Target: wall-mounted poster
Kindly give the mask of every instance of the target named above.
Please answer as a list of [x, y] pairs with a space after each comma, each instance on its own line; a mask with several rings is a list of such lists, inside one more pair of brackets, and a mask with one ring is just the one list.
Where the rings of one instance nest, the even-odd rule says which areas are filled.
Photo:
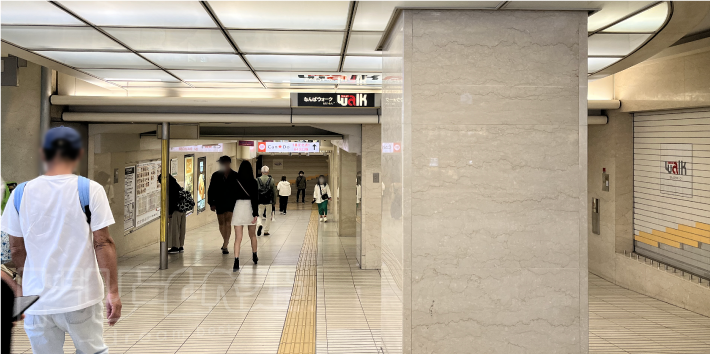
[[178, 173], [178, 159], [176, 158], [170, 160], [170, 173], [173, 177], [177, 177]]
[[130, 166], [125, 168], [124, 193], [124, 232], [131, 230], [135, 227], [135, 204], [136, 198], [135, 189], [136, 181], [135, 166]]
[[160, 197], [161, 191], [157, 179], [161, 172], [161, 160], [156, 160], [136, 165], [136, 183], [135, 187], [136, 199], [136, 228], [140, 227], [160, 217]]
[[[193, 200], [196, 200], [195, 196], [194, 187], [194, 155], [185, 155], [184, 158], [184, 172], [185, 176], [184, 189], [190, 192], [192, 196]], [[193, 211], [189, 211], [186, 215], [190, 215]]]
[[206, 192], [207, 188], [206, 183], [206, 157], [199, 157], [198, 160], [198, 192], [197, 207], [198, 213], [205, 211], [206, 205]]

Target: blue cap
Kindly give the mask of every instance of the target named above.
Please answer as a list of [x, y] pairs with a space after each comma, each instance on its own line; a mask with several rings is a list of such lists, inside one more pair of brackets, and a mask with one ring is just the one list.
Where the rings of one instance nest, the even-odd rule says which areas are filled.
[[47, 131], [44, 137], [43, 148], [45, 149], [49, 149], [53, 148], [54, 143], [59, 140], [63, 140], [67, 142], [73, 148], [78, 150], [82, 148], [82, 140], [80, 135], [75, 129], [68, 127], [62, 126], [52, 128]]

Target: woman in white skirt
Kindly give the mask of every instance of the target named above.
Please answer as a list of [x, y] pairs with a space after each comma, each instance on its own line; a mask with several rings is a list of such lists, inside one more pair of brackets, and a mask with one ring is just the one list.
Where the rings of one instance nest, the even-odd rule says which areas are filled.
[[255, 265], [258, 261], [257, 252], [256, 223], [258, 214], [258, 187], [256, 182], [251, 164], [247, 161], [242, 161], [237, 173], [237, 183], [239, 184], [236, 189], [236, 202], [233, 213], [231, 223], [234, 227], [236, 236], [234, 246], [234, 250], [235, 258], [233, 268], [233, 272], [239, 271], [239, 263], [240, 247], [243, 236], [244, 226], [247, 226], [253, 254], [252, 258]]

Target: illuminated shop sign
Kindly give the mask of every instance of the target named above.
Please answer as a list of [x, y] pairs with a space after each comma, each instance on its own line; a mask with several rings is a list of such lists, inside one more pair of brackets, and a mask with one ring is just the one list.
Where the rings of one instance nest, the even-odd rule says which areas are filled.
[[287, 152], [308, 153], [312, 153], [319, 152], [319, 142], [259, 142], [257, 148], [258, 146], [258, 152], [262, 153], [275, 152]]
[[375, 107], [375, 93], [298, 93], [298, 106], [336, 107]]
[[218, 144], [205, 145], [187, 146], [171, 147], [170, 150], [172, 152], [223, 152], [223, 143]]
[[341, 73], [337, 74], [298, 74], [297, 77], [292, 79], [290, 83], [302, 83], [325, 84], [337, 84], [360, 85], [380, 85], [382, 82], [382, 76], [379, 74], [344, 74]]

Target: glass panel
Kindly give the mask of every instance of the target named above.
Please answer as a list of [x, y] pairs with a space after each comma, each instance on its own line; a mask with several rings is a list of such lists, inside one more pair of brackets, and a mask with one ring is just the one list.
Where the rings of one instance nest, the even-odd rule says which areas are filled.
[[255, 70], [268, 70], [291, 71], [301, 71], [305, 70], [320, 71], [336, 71], [338, 68], [340, 56], [310, 56], [288, 55], [245, 55], [246, 58]]
[[125, 87], [156, 87], [185, 88], [189, 88], [191, 87], [182, 82], [170, 82], [148, 81], [111, 81]]
[[596, 2], [593, 4], [600, 4], [601, 10], [588, 17], [588, 30], [593, 31], [597, 30], [612, 23], [653, 3], [652, 1], [607, 1], [603, 2]]
[[253, 83], [247, 83], [225, 82], [190, 82], [191, 85], [197, 88], [264, 88], [259, 82]]
[[381, 52], [374, 51], [379, 41], [382, 36], [382, 32], [352, 32], [350, 36], [348, 45], [347, 54], [375, 55], [377, 56], [381, 55]]
[[106, 27], [106, 31], [133, 49], [138, 51], [193, 52], [203, 52], [226, 53], [234, 52], [232, 48], [220, 30], [194, 29], [156, 29], [134, 28], [112, 28]]
[[344, 32], [325, 32], [303, 31], [253, 31], [233, 30], [229, 32], [242, 53], [266, 53], [319, 54], [339, 54], [341, 49], [344, 35]]
[[395, 7], [411, 7], [415, 8], [419, 7], [454, 8], [494, 9], [501, 1], [359, 1], [352, 30], [357, 31], [383, 31], [385, 28], [393, 12]]
[[649, 34], [610, 34], [598, 33], [588, 37], [588, 55], [593, 56], [626, 56], [645, 42], [651, 35]]
[[258, 82], [255, 76], [249, 71], [204, 71], [182, 70], [172, 70], [171, 72], [185, 81], [190, 82], [194, 81], [217, 82]]
[[61, 4], [89, 22], [99, 26], [132, 26], [155, 27], [216, 27], [214, 22], [207, 13], [199, 2], [193, 1], [62, 1]]
[[382, 70], [382, 57], [366, 57], [350, 56], [346, 56], [343, 67], [343, 70], [348, 71], [356, 71], [377, 72]]
[[0, 20], [3, 25], [17, 24], [46, 25], [84, 25], [84, 23], [48, 2], [42, 1], [3, 1], [0, 13]]
[[90, 27], [53, 27], [49, 26], [45, 27], [17, 26], [3, 26], [1, 31], [2, 39], [26, 48], [38, 50], [47, 49], [76, 49], [99, 50], [121, 50], [125, 51], [126, 49], [104, 35]]
[[224, 26], [229, 28], [242, 29], [307, 29], [344, 30], [346, 25], [349, 6], [349, 2], [343, 1], [270, 1], [266, 3], [257, 1], [211, 1], [210, 5]]
[[161, 70], [129, 70], [107, 69], [86, 69], [81, 71], [83, 71], [90, 74], [109, 81], [153, 81], [176, 82], [180, 81]]
[[172, 53], [142, 53], [146, 58], [167, 69], [187, 69], [204, 70], [208, 69], [215, 70], [248, 70], [247, 66], [239, 56], [235, 54], [202, 54], [198, 53], [194, 54]]
[[593, 73], [602, 69], [622, 59], [620, 58], [588, 58], [588, 73]]
[[629, 18], [603, 31], [604, 32], [656, 32], [664, 23], [668, 14], [668, 4], [664, 2], [643, 12]]
[[54, 51], [37, 51], [36, 53], [72, 67], [79, 68], [87, 68], [142, 69], [158, 69], [154, 66], [134, 53], [104, 52], [76, 52]]
[[[266, 87], [270, 89], [304, 89], [300, 92], [312, 92], [304, 90], [312, 90], [319, 89], [317, 90], [325, 89], [330, 90], [335, 89], [335, 85], [306, 85], [302, 84], [280, 83], [265, 83]], [[297, 92], [296, 90], [291, 92]]]

